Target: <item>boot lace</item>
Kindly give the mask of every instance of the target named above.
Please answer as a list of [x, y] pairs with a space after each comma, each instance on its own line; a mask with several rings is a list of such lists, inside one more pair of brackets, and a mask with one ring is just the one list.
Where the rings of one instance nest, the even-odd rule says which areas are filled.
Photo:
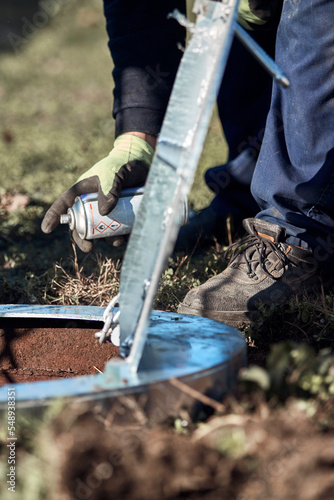
[[[234, 243], [228, 247], [223, 257], [229, 262], [229, 266], [234, 267], [239, 267], [241, 263], [246, 264], [247, 274], [250, 278], [257, 278], [256, 272], [254, 270], [256, 265], [260, 265], [265, 274], [273, 279], [278, 280], [284, 275], [286, 268], [287, 258], [279, 243], [272, 242], [268, 239], [262, 237], [255, 233], [255, 234], [245, 236], [238, 242]], [[282, 273], [278, 276], [271, 273], [265, 265], [268, 260], [269, 253], [273, 253], [282, 265]], [[277, 265], [273, 268], [277, 270]]]

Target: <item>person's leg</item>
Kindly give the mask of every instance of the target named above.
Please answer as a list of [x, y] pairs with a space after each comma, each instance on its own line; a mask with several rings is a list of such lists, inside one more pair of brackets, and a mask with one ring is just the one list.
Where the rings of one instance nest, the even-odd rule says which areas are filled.
[[[268, 73], [256, 60], [253, 55], [236, 37], [232, 45], [227, 66], [225, 70], [222, 84], [217, 99], [217, 106], [220, 120], [222, 125], [229, 150], [229, 161], [234, 159], [247, 147], [251, 147], [254, 158], [258, 156], [265, 128], [265, 124], [271, 101], [272, 85], [272, 79]], [[276, 30], [271, 31], [250, 32], [255, 41], [272, 57], [274, 58], [276, 34]]]
[[290, 79], [291, 87], [285, 91], [274, 85], [273, 97], [261, 151], [252, 182], [252, 191], [261, 209], [256, 218], [243, 221], [249, 236], [231, 250], [231, 258], [226, 270], [200, 287], [189, 292], [178, 312], [206, 316], [239, 326], [257, 314], [258, 301], [273, 303], [284, 301], [293, 294], [311, 290], [320, 285], [321, 269], [323, 263], [325, 268], [323, 280], [333, 283], [334, 215], [334, 60], [334, 3], [323, 0], [304, 0], [300, 2], [285, 0], [277, 38], [277, 61]]
[[[334, 2], [325, 0], [305, 0], [298, 2], [285, 1], [277, 39], [277, 62], [286, 73], [291, 82], [290, 88], [283, 89], [274, 84], [272, 104], [268, 119], [262, 147], [252, 183], [252, 192], [261, 209], [257, 217], [283, 226], [291, 236], [289, 242], [306, 248], [310, 246], [320, 256], [334, 251], [334, 32], [333, 28], [334, 12]], [[325, 253], [320, 247], [327, 248]]]
[[207, 171], [205, 177], [207, 185], [216, 195], [209, 206], [191, 216], [187, 225], [181, 227], [175, 247], [175, 252], [184, 251], [191, 251], [216, 242], [228, 244], [227, 218], [229, 218], [229, 231], [233, 240], [242, 235], [242, 222], [246, 214], [253, 217], [258, 212], [259, 208], [250, 191], [251, 180], [255, 166], [254, 152], [251, 148], [247, 148], [233, 160], [222, 166], [214, 167]]

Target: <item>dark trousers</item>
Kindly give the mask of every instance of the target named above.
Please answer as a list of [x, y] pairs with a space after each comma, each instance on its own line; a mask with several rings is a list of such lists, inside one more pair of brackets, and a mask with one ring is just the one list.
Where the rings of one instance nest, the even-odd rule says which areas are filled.
[[285, 72], [291, 83], [290, 89], [282, 89], [274, 83], [272, 100], [268, 117], [262, 146], [252, 181], [252, 193], [261, 210], [256, 217], [276, 223], [286, 228], [290, 242], [314, 250], [317, 259], [325, 261], [332, 256], [334, 249], [334, 4], [333, 0], [285, 0], [276, 43], [276, 61]]
[[[233, 42], [217, 101], [219, 115], [229, 150], [229, 163], [209, 169], [205, 175], [206, 183], [216, 195], [211, 205], [215, 213], [223, 219], [231, 213], [239, 223], [243, 218], [253, 216], [258, 212], [259, 208], [250, 192], [250, 185], [255, 165], [260, 149], [264, 133], [266, 120], [270, 105], [272, 88], [272, 79], [256, 60], [252, 54], [235, 38]], [[276, 31], [251, 32], [253, 37], [271, 57], [274, 57], [275, 47]], [[232, 161], [242, 153], [244, 154], [236, 161]]]

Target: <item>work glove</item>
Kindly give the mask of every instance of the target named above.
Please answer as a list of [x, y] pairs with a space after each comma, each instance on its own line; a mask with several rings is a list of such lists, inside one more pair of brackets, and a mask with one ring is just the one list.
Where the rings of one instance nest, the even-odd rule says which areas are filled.
[[238, 22], [246, 29], [251, 31], [276, 29], [278, 25], [283, 4], [283, 0], [240, 0], [238, 10]]
[[[114, 209], [118, 201], [121, 191], [126, 188], [139, 187], [144, 185], [154, 153], [153, 149], [145, 140], [130, 134], [122, 134], [115, 140], [113, 148], [107, 157], [101, 160], [93, 166], [78, 179], [76, 183], [61, 195], [53, 204], [46, 213], [42, 222], [42, 231], [48, 234], [52, 232], [60, 222], [60, 216], [67, 213], [67, 209], [73, 206], [76, 197], [85, 194], [98, 192], [98, 208], [101, 215], [106, 215]], [[93, 248], [93, 242], [90, 240], [82, 240], [74, 229], [72, 236], [75, 242], [83, 252], [90, 252]]]

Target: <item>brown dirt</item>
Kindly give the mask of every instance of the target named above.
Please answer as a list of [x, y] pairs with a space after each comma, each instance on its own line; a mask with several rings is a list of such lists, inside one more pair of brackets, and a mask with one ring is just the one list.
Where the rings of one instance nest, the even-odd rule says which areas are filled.
[[102, 371], [107, 360], [118, 355], [118, 349], [110, 343], [100, 344], [93, 334], [100, 329], [93, 325], [82, 322], [68, 321], [64, 325], [54, 320], [51, 326], [50, 322], [40, 321], [26, 321], [22, 324], [8, 320], [5, 325], [2, 321], [0, 328], [0, 386], [8, 383], [29, 382], [59, 378], [64, 378], [88, 374], [93, 374]]
[[[296, 399], [292, 400], [279, 409], [271, 409], [264, 403], [257, 403], [255, 411], [244, 410], [247, 406], [235, 401], [230, 407], [227, 399], [225, 415], [213, 417], [203, 426], [198, 427], [189, 422], [186, 435], [177, 434], [169, 424], [157, 427], [149, 421], [137, 423], [134, 415], [132, 425], [116, 426], [116, 413], [123, 416], [122, 401], [118, 402], [119, 409], [103, 410], [97, 406], [80, 412], [68, 405], [52, 425], [52, 463], [56, 470], [56, 483], [53, 489], [59, 498], [70, 500], [85, 498], [92, 500], [116, 499], [133, 500], [334, 500], [334, 398], [321, 405], [311, 420]], [[93, 335], [102, 326], [79, 321], [53, 322], [31, 320], [22, 322], [7, 320], [0, 325], [0, 354], [1, 366], [0, 383], [31, 381], [95, 373], [97, 368], [102, 370], [107, 360], [118, 355], [117, 349], [109, 343], [100, 345]], [[71, 425], [65, 415], [71, 414]], [[187, 414], [183, 413], [182, 418], [187, 420]]]
[[[88, 498], [92, 500], [116, 499], [137, 500], [191, 499], [196, 500], [332, 500], [334, 496], [334, 430], [320, 431], [319, 422], [312, 422], [294, 401], [284, 409], [270, 410], [264, 405], [254, 414], [229, 415], [211, 418], [206, 428], [202, 427], [186, 436], [176, 434], [167, 428], [150, 430], [141, 426], [115, 428], [108, 418], [97, 418], [94, 412], [79, 418], [70, 431], [57, 428], [56, 437], [59, 465], [57, 490], [67, 499]], [[225, 455], [213, 448], [231, 433], [244, 436], [244, 446], [242, 456], [236, 457]], [[325, 410], [334, 415], [334, 401]]]

